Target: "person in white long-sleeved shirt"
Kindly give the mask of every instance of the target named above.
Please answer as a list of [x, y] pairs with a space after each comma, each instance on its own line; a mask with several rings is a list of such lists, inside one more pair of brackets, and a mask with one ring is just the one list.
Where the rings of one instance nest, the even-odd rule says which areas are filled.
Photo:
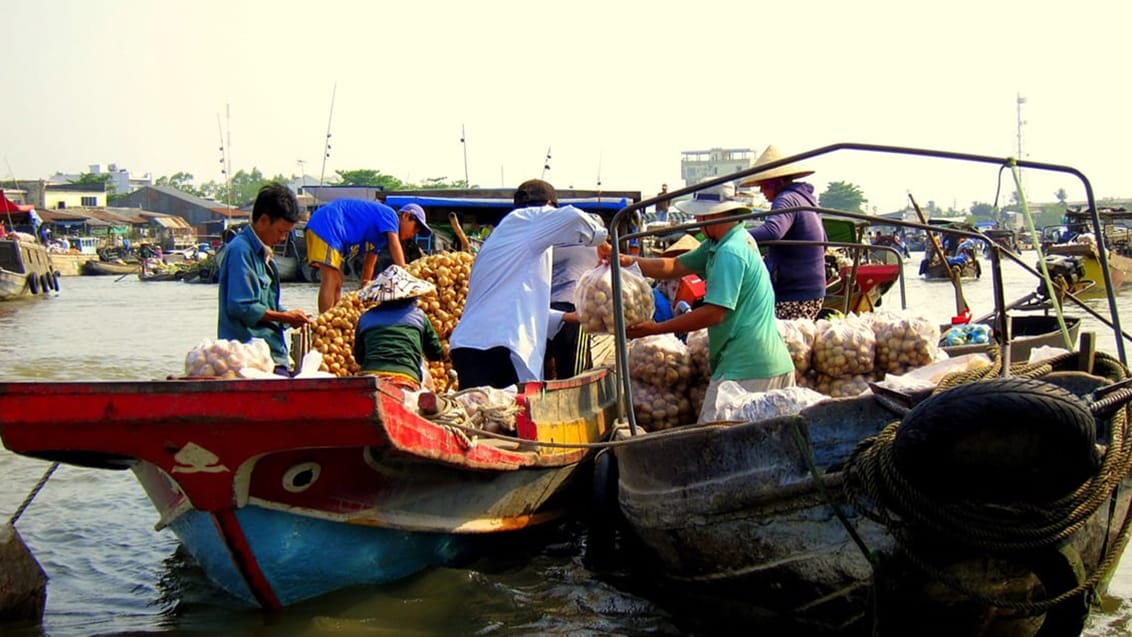
[[552, 246], [599, 246], [606, 240], [608, 233], [598, 217], [571, 206], [558, 208], [556, 190], [543, 180], [529, 180], [518, 187], [514, 195], [515, 208], [497, 226], [482, 246], [473, 264], [462, 318], [449, 338], [450, 355], [460, 388], [487, 386], [502, 388], [522, 382], [541, 380], [547, 339], [555, 336], [563, 321], [576, 321], [576, 314], [551, 309]]

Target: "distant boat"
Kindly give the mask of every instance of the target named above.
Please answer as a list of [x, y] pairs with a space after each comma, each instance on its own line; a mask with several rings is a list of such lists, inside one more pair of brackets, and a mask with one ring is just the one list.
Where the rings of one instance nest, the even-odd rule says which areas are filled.
[[104, 275], [120, 275], [140, 272], [140, 265], [137, 263], [128, 263], [121, 261], [105, 261], [89, 259], [82, 264], [81, 273], [85, 275], [97, 276]]

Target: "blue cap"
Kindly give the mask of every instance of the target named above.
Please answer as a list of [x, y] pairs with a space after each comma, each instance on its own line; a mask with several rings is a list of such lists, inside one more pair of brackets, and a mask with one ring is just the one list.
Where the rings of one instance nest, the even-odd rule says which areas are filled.
[[424, 211], [422, 207], [415, 203], [407, 203], [399, 209], [399, 213], [403, 213], [407, 212], [418, 222], [420, 229], [419, 233], [423, 236], [428, 236], [432, 234], [432, 230], [427, 224]]

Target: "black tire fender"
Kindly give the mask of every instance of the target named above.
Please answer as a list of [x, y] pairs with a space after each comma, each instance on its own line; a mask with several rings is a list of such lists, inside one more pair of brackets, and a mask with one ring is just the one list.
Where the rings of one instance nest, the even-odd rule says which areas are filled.
[[30, 292], [34, 295], [39, 293], [40, 285], [38, 276], [33, 273], [28, 275], [27, 280], [27, 284]]
[[52, 277], [53, 287], [56, 292], [60, 292], [60, 282], [59, 284], [60, 275], [57, 270], [52, 272]]
[[1096, 446], [1096, 422], [1087, 406], [1077, 396], [1053, 384], [1026, 378], [997, 378], [964, 384], [931, 396], [909, 412], [896, 432], [893, 451], [896, 468], [911, 482], [928, 493], [948, 499], [974, 499], [991, 502], [1047, 502], [1067, 495], [1098, 471], [1101, 459]]

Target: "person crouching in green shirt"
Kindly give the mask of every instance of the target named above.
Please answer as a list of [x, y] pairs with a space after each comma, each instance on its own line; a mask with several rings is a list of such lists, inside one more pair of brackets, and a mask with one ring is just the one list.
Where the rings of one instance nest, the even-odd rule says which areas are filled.
[[[702, 230], [707, 239], [696, 248], [675, 258], [645, 258], [629, 255], [620, 255], [620, 265], [624, 268], [636, 263], [644, 275], [656, 279], [674, 279], [693, 273], [705, 280], [706, 290], [703, 304], [691, 311], [660, 323], [649, 321], [626, 327], [626, 337], [635, 338], [656, 334], [690, 332], [707, 327], [709, 337], [709, 352], [712, 375], [698, 422], [715, 422], [721, 406], [717, 404], [719, 383], [726, 380], [736, 381], [748, 392], [761, 392], [795, 385], [793, 362], [775, 324], [775, 298], [771, 279], [755, 243], [739, 220], [718, 221], [713, 220], [749, 211], [743, 203], [735, 200], [734, 185], [726, 183], [695, 193], [691, 200], [673, 204], [682, 211], [693, 215], [704, 224]], [[599, 257], [608, 260], [613, 248], [608, 243], [599, 247]]]
[[434, 361], [443, 359], [444, 353], [442, 344], [429, 318], [417, 305], [418, 298], [436, 290], [433, 284], [415, 277], [395, 263], [375, 277], [359, 294], [360, 301], [380, 303], [363, 313], [356, 326], [353, 354], [363, 374], [375, 375], [389, 383], [410, 391], [420, 390], [422, 381], [422, 356]]
[[253, 206], [252, 219], [223, 249], [219, 258], [219, 279], [218, 338], [234, 340], [245, 343], [254, 338], [261, 338], [269, 345], [277, 374], [289, 375], [288, 349], [284, 334], [287, 327], [298, 327], [314, 322], [304, 311], [298, 309], [286, 310], [280, 304], [281, 289], [278, 269], [272, 257], [272, 246], [284, 240], [300, 218], [295, 195], [284, 185], [273, 182], [261, 187]]

